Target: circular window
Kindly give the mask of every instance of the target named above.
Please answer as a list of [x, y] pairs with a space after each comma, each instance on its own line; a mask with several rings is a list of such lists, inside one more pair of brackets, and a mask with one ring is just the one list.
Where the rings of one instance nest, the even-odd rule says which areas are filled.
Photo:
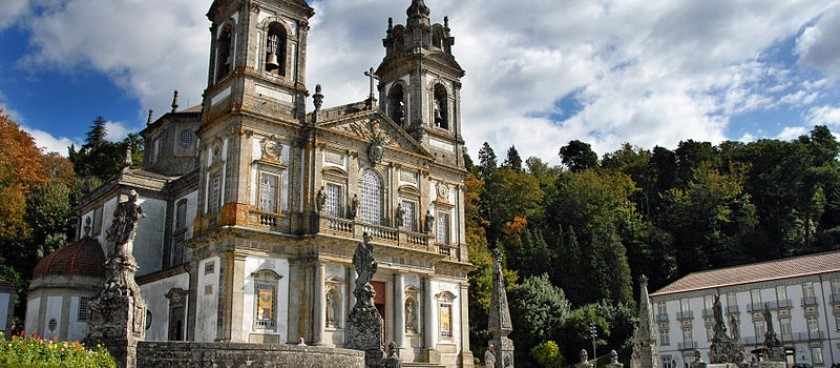
[[190, 129], [186, 129], [181, 132], [180, 137], [180, 145], [184, 147], [189, 147], [191, 144], [193, 140], [193, 133]]
[[54, 319], [50, 319], [48, 323], [48, 329], [51, 331], [55, 331], [55, 330], [57, 327], [57, 320], [53, 318]]
[[151, 327], [152, 321], [152, 315], [151, 311], [147, 309], [146, 312], [146, 318], [145, 329], [147, 330]]

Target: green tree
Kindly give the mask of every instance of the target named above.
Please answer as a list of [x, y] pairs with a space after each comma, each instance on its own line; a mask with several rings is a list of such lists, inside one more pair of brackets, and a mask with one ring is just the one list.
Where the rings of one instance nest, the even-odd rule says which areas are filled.
[[562, 366], [564, 359], [556, 342], [552, 340], [549, 340], [538, 345], [531, 349], [531, 354], [540, 366], [546, 368], [554, 368]]
[[[69, 148], [68, 156], [72, 163], [77, 174], [81, 176], [91, 176], [97, 178], [101, 182], [105, 182], [117, 175], [124, 166], [127, 145], [131, 142], [138, 145], [132, 148], [132, 158], [136, 152], [142, 152], [142, 144], [137, 144], [139, 137], [135, 135], [129, 137], [122, 142], [111, 142], [106, 140], [107, 132], [104, 119], [99, 115], [90, 129], [86, 141], [78, 152], [74, 145]], [[137, 164], [143, 163], [140, 159]]]
[[517, 351], [516, 360], [522, 363], [534, 360], [528, 353], [534, 347], [555, 337], [564, 323], [569, 314], [570, 306], [565, 297], [563, 290], [551, 284], [546, 274], [540, 276], [526, 277], [523, 282], [512, 289], [509, 294], [510, 309], [512, 322], [516, 327], [511, 334], [511, 338], [517, 342]]
[[493, 174], [497, 168], [498, 164], [497, 162], [497, 158], [491, 146], [486, 142], [484, 142], [478, 154], [479, 162], [479, 168], [477, 177], [482, 180], [487, 181]]
[[566, 145], [561, 147], [559, 153], [562, 162], [571, 172], [578, 172], [598, 166], [598, 158], [596, 153], [591, 148], [590, 144], [577, 140], [572, 140]]
[[507, 157], [502, 166], [511, 168], [518, 171], [522, 171], [522, 160], [516, 148], [512, 145], [507, 152]]

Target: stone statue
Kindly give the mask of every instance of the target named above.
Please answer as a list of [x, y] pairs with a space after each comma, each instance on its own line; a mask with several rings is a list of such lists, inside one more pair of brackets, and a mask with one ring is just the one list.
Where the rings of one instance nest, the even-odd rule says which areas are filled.
[[403, 226], [404, 224], [404, 219], [405, 211], [399, 203], [396, 208], [395, 215], [395, 226], [398, 228]]
[[316, 195], [316, 205], [317, 211], [321, 212], [323, 209], [325, 205], [327, 196], [326, 195], [324, 186], [321, 186]]
[[384, 350], [384, 336], [383, 321], [374, 304], [376, 292], [370, 282], [378, 267], [377, 263], [373, 255], [373, 244], [371, 244], [371, 238], [367, 233], [363, 233], [363, 241], [359, 243], [353, 257], [353, 262], [357, 275], [354, 292], [356, 302], [349, 315], [347, 322], [345, 348], [360, 350], [365, 352], [366, 367], [379, 367], [383, 366]]
[[405, 332], [416, 332], [414, 325], [416, 318], [416, 310], [415, 312], [416, 307], [414, 302], [411, 298], [406, 302], [405, 309]]
[[764, 348], [765, 359], [769, 361], [785, 361], [785, 353], [781, 341], [777, 338], [772, 321], [772, 315], [768, 303], [765, 303], [763, 312], [763, 316], [768, 329], [765, 333]]
[[388, 348], [389, 354], [385, 361], [385, 365], [384, 363], [385, 368], [401, 368], [401, 360], [398, 354], [399, 352], [399, 348], [396, 343], [393, 341], [388, 344]]
[[145, 214], [137, 202], [138, 196], [137, 191], [133, 190], [128, 194], [128, 200], [117, 205], [112, 223], [106, 232], [106, 239], [114, 245], [112, 257], [133, 258], [132, 253], [132, 245], [134, 237], [136, 234], [136, 226], [139, 219], [144, 218]]
[[574, 366], [577, 368], [590, 368], [594, 366], [592, 364], [588, 362], [588, 353], [585, 349], [581, 349], [579, 356], [580, 358], [580, 362]]
[[350, 209], [348, 216], [349, 219], [356, 219], [359, 206], [359, 200], [357, 194], [354, 194], [351, 202]]
[[373, 307], [373, 299], [376, 295], [370, 282], [378, 267], [378, 263], [375, 260], [373, 254], [373, 244], [370, 243], [371, 238], [367, 233], [363, 233], [363, 242], [359, 243], [353, 257], [353, 264], [358, 275], [355, 284], [354, 294], [356, 297], [356, 307]]
[[693, 355], [693, 359], [689, 366], [691, 368], [705, 368], [708, 364], [702, 360], [702, 356], [700, 350], [698, 349], [694, 349]]
[[327, 326], [334, 327], [338, 324], [336, 322], [337, 320], [336, 316], [337, 312], [337, 299], [334, 291], [329, 291], [326, 296], [326, 322]]
[[433, 216], [429, 210], [427, 210], [425, 218], [424, 228], [424, 232], [428, 234], [432, 232], [434, 224], [435, 217]]
[[616, 351], [611, 349], [610, 354], [610, 362], [607, 366], [610, 368], [623, 368], [623, 363], [618, 362], [618, 355]]

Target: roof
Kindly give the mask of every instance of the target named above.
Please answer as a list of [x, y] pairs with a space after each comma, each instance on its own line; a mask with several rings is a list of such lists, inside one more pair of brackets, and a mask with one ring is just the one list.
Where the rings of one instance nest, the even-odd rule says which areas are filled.
[[651, 294], [652, 297], [691, 291], [731, 286], [821, 274], [832, 272], [840, 272], [840, 251], [834, 251], [765, 262], [692, 273], [674, 282]]
[[105, 257], [101, 247], [96, 239], [89, 237], [84, 237], [63, 247], [41, 259], [35, 267], [33, 273], [33, 280], [42, 277], [52, 275], [83, 276], [96, 277], [105, 278], [105, 268], [104, 270]]

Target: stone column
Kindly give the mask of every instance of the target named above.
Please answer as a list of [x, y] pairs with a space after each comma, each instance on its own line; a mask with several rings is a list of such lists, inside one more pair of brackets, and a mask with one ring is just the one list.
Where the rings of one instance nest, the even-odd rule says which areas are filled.
[[313, 316], [314, 323], [313, 330], [312, 345], [324, 345], [324, 332], [326, 324], [325, 305], [326, 305], [325, 294], [325, 264], [321, 263], [317, 263], [315, 266], [314, 281], [315, 289], [315, 293], [313, 296], [313, 301], [314, 311]]
[[460, 296], [459, 300], [460, 304], [460, 326], [456, 327], [460, 329], [460, 336], [461, 340], [460, 344], [461, 354], [461, 361], [462, 367], [472, 367], [474, 363], [474, 358], [470, 348], [469, 317], [469, 309], [468, 302], [469, 298], [468, 293], [469, 282], [460, 283]]
[[424, 279], [424, 284], [423, 297], [425, 302], [424, 325], [425, 346], [427, 355], [427, 361], [430, 363], [438, 363], [440, 360], [440, 356], [437, 350], [437, 332], [434, 323], [434, 316], [437, 310], [432, 288], [432, 280], [430, 276], [426, 276]]
[[394, 276], [394, 339], [398, 347], [405, 347], [405, 304], [404, 289], [405, 291], [404, 282], [404, 273], [397, 271]]
[[346, 301], [345, 305], [346, 305], [345, 311], [343, 314], [344, 321], [343, 327], [347, 327], [347, 315], [352, 309], [356, 302], [354, 293], [353, 292], [355, 283], [357, 276], [355, 271], [351, 265], [346, 268], [347, 278], [346, 291], [345, 295]]
[[245, 275], [243, 271], [245, 267], [245, 255], [238, 253], [232, 253], [232, 260], [230, 268], [226, 270], [231, 281], [231, 285], [229, 285], [229, 291], [231, 296], [230, 307], [230, 341], [243, 343], [248, 342], [250, 329], [244, 326], [244, 318], [246, 309], [251, 313], [252, 306], [249, 308], [244, 305], [244, 295]]

